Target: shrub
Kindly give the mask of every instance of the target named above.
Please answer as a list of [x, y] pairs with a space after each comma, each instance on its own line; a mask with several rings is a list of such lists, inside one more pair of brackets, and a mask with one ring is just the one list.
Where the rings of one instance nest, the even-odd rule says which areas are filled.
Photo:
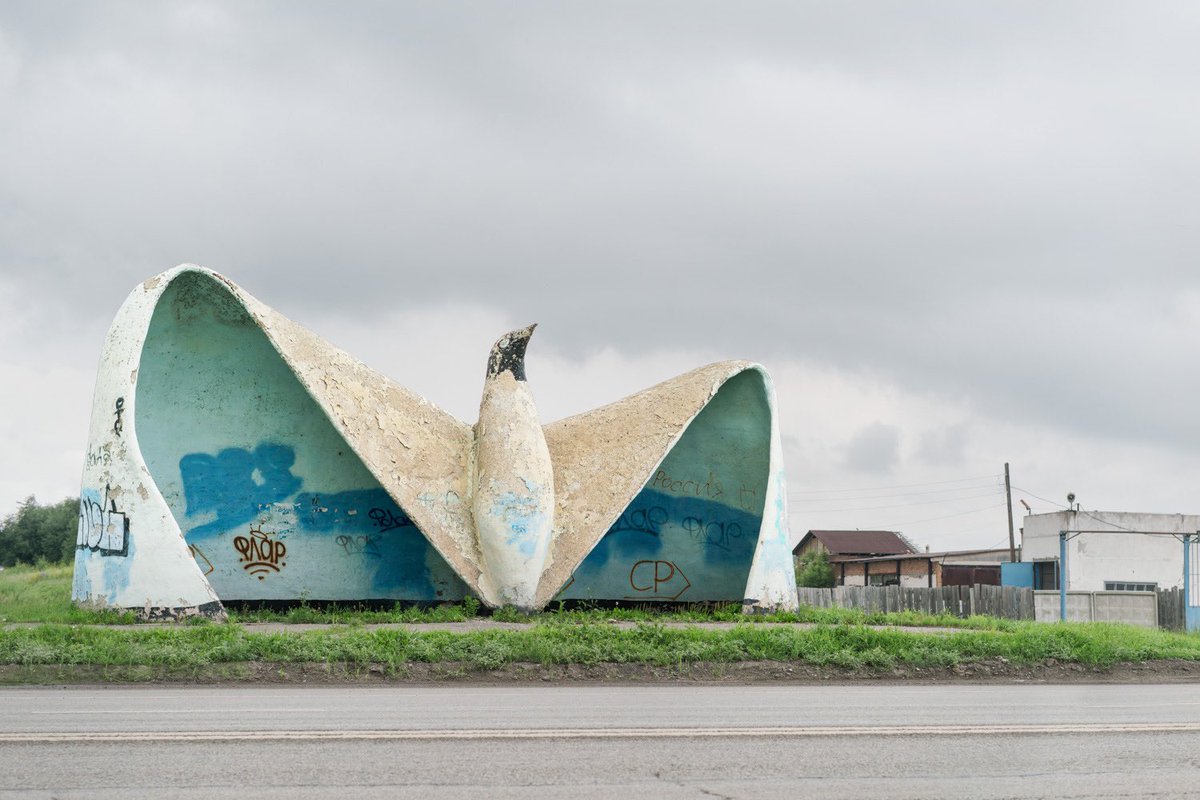
[[798, 586], [813, 588], [829, 588], [834, 586], [835, 582], [834, 570], [829, 563], [826, 551], [810, 551], [801, 558], [797, 566], [796, 580]]

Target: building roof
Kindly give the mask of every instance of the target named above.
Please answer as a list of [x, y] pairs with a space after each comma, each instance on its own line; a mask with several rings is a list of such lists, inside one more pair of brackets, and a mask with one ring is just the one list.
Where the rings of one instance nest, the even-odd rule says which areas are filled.
[[[1010, 552], [1007, 548], [989, 548], [976, 550], [963, 550], [932, 552], [912, 552], [901, 554], [871, 556], [843, 557], [838, 561], [859, 563], [866, 562], [886, 562], [907, 560], [926, 559], [955, 566], [965, 566], [974, 564], [985, 565], [997, 565], [1003, 560], [1007, 560]], [[977, 556], [977, 558], [961, 560], [969, 556]]]
[[812, 537], [818, 540], [828, 551], [830, 556], [864, 556], [906, 554], [915, 552], [897, 532], [888, 531], [839, 530], [809, 530], [792, 553], [798, 553]]

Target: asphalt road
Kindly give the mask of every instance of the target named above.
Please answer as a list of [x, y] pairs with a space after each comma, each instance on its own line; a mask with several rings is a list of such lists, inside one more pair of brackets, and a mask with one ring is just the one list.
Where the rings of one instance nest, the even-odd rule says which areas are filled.
[[449, 687], [21, 688], [0, 690], [0, 797], [109, 798], [449, 798], [852, 798], [1009, 797], [1182, 798], [1200, 796], [1200, 685], [1021, 685], [639, 686], [605, 687], [549, 684], [535, 687]]

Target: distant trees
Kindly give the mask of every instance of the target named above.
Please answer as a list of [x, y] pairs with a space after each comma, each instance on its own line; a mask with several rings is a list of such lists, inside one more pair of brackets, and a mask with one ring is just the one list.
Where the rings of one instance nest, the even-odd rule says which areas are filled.
[[798, 586], [814, 588], [829, 588], [834, 586], [835, 582], [834, 571], [828, 560], [827, 554], [824, 550], [816, 551], [810, 551], [800, 558], [796, 566], [796, 581]]
[[79, 514], [79, 498], [68, 498], [52, 505], [39, 505], [34, 496], [29, 496], [17, 511], [0, 521], [0, 566], [10, 566], [20, 563], [35, 564], [40, 561], [55, 563], [66, 562], [73, 558], [77, 534]]

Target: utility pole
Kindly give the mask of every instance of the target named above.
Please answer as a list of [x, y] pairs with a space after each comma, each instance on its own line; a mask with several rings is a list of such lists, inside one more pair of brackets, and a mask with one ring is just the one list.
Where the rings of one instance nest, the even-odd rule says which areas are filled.
[[1011, 485], [1009, 469], [1009, 462], [1004, 463], [1004, 473], [1007, 504], [1008, 520], [1008, 532], [1010, 555], [1010, 562], [1017, 562], [1014, 534], [1012, 505], [1011, 494]]

